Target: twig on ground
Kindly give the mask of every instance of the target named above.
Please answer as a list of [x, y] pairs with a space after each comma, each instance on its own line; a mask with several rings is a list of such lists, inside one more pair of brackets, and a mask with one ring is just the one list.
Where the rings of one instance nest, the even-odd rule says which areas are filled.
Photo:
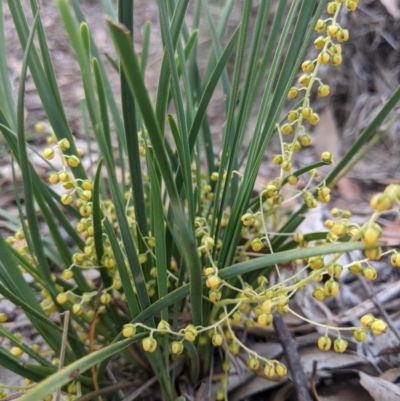
[[314, 401], [320, 401], [316, 388], [316, 384], [317, 368], [318, 362], [315, 360], [313, 362], [313, 367], [312, 374], [310, 380], [310, 392], [314, 399]]
[[84, 395], [80, 397], [75, 399], [75, 401], [88, 401], [92, 400], [99, 395], [104, 394], [105, 394], [117, 391], [123, 388], [127, 388], [135, 386], [136, 382], [124, 382], [120, 383], [114, 384], [113, 385], [106, 387]]
[[301, 401], [312, 401], [307, 385], [308, 380], [302, 366], [300, 358], [294, 341], [285, 323], [280, 315], [274, 315], [274, 326], [279, 336], [286, 357], [288, 361], [288, 365], [292, 376], [298, 400]]

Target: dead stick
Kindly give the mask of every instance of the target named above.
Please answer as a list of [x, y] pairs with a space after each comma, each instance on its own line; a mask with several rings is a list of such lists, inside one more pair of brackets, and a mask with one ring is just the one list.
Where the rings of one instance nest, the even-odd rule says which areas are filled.
[[312, 401], [307, 385], [308, 380], [302, 366], [300, 358], [294, 341], [285, 323], [280, 315], [276, 315], [274, 318], [274, 327], [278, 334], [286, 356], [295, 387], [297, 395], [297, 399], [300, 401]]

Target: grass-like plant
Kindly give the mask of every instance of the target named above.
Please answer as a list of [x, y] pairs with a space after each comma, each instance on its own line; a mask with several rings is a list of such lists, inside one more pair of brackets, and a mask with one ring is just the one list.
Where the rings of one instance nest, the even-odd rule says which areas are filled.
[[[392, 265], [400, 267], [400, 255], [392, 249], [383, 253], [378, 242], [382, 232], [375, 219], [400, 200], [400, 186], [392, 185], [371, 200], [372, 216], [361, 226], [352, 222], [349, 211], [332, 209], [333, 220], [326, 220], [327, 231], [302, 235], [296, 232], [308, 209], [329, 201], [331, 184], [375, 132], [400, 98], [398, 88], [340, 161], [335, 164], [328, 148], [314, 164], [295, 170], [295, 154], [311, 143], [310, 125], [319, 123], [319, 116], [312, 110], [311, 95], [328, 96], [330, 88], [318, 78], [319, 68], [331, 68], [333, 73], [340, 73], [342, 49], [350, 34], [338, 21], [339, 12], [354, 12], [359, 1], [263, 0], [259, 4], [253, 29], [249, 29], [253, 1], [243, 0], [240, 23], [231, 35], [226, 28], [235, 1], [227, 0], [216, 26], [206, 0], [193, 0], [193, 22], [191, 27], [184, 20], [190, 0], [161, 0], [157, 2], [164, 49], [156, 95], [153, 101], [144, 83], [151, 25], [145, 29], [141, 56], [136, 53], [133, 44], [133, 0], [119, 0], [116, 12], [111, 0], [103, 0], [109, 31], [119, 59], [103, 58], [93, 39], [78, 0], [55, 0], [80, 69], [89, 128], [102, 154], [93, 177], [85, 171], [63, 106], [36, 0], [29, 0], [35, 22], [29, 27], [20, 0], [7, 2], [25, 55], [16, 103], [8, 75], [3, 15], [0, 15], [0, 129], [11, 153], [13, 168], [22, 170], [23, 204], [17, 196], [18, 219], [2, 211], [3, 224], [12, 232], [8, 237], [0, 235], [0, 294], [21, 308], [49, 349], [24, 344], [18, 334], [7, 329], [7, 316], [0, 312], [0, 335], [10, 339], [11, 349], [0, 347], [0, 365], [25, 379], [19, 388], [21, 401], [36, 401], [40, 399], [120, 399], [118, 392], [144, 373], [154, 373], [166, 401], [177, 399], [174, 384], [177, 366], [185, 363], [192, 384], [209, 375], [214, 347], [221, 347], [225, 360], [221, 367], [225, 374], [215, 398], [226, 399], [231, 355], [243, 354], [249, 368], [271, 378], [286, 376], [287, 368], [278, 361], [265, 360], [238, 339], [237, 329], [272, 325], [274, 313], [293, 313], [289, 302], [296, 292], [323, 279], [325, 284], [315, 286], [313, 296], [319, 301], [340, 291], [337, 279], [344, 268], [373, 280], [377, 273], [368, 263], [390, 252]], [[49, 140], [43, 156], [49, 167], [49, 177], [40, 177], [29, 159], [33, 148], [27, 143], [24, 116], [25, 79], [29, 68], [49, 124], [38, 123], [35, 129]], [[376, 335], [386, 332], [386, 323], [369, 315], [361, 317], [361, 327], [326, 327], [326, 334], [317, 341], [320, 349], [329, 350], [332, 344], [331, 335], [335, 334], [334, 351], [344, 352], [348, 344], [339, 334], [344, 330], [352, 330], [356, 341], [364, 341], [369, 330]], [[207, 110], [219, 84], [223, 88], [225, 113], [220, 150], [213, 143]], [[279, 170], [279, 176], [260, 188], [255, 181], [272, 136], [279, 136], [282, 150], [270, 160]], [[201, 16], [207, 20], [213, 44], [204, 69], [199, 68], [197, 48]], [[115, 99], [104, 65], [108, 62], [119, 71], [121, 103]], [[342, 253], [363, 248], [366, 258], [343, 267], [337, 262]], [[291, 262], [297, 267], [292, 277], [282, 275], [280, 265]], [[292, 199], [303, 197], [303, 206], [294, 211], [286, 206]], [[315, 59], [303, 61], [311, 42], [317, 50]], [[332, 164], [331, 172], [319, 180], [317, 168]], [[113, 379], [116, 369], [125, 371], [127, 379], [117, 382]], [[287, 97], [292, 107], [287, 116], [281, 117]], [[255, 112], [257, 116], [255, 129], [249, 132], [249, 120]], [[98, 271], [96, 280], [87, 279], [86, 270]], [[278, 278], [276, 286], [267, 284], [271, 272]], [[63, 167], [59, 171], [50, 161], [59, 157]], [[61, 196], [51, 187], [56, 184], [64, 186]], [[233, 71], [228, 75], [227, 63], [234, 58]], [[276, 2], [277, 7], [272, 19], [270, 9]], [[117, 177], [116, 166], [121, 167], [122, 175]]]

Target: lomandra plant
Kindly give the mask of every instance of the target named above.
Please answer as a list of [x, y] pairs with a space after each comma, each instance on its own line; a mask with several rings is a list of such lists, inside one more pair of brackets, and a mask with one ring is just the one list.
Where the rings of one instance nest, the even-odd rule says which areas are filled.
[[[279, 361], [265, 359], [240, 340], [238, 330], [272, 326], [275, 313], [291, 313], [309, 322], [290, 308], [290, 299], [307, 286], [314, 286], [313, 295], [319, 302], [340, 292], [338, 277], [344, 269], [374, 281], [377, 272], [369, 263], [387, 254], [394, 266], [400, 266], [400, 254], [393, 250], [382, 251], [379, 241], [382, 231], [375, 220], [400, 201], [400, 185], [391, 185], [371, 199], [372, 216], [362, 225], [352, 222], [350, 211], [332, 209], [332, 219], [325, 221], [326, 231], [300, 234], [297, 230], [308, 210], [330, 201], [330, 190], [337, 177], [378, 128], [400, 98], [398, 88], [338, 164], [328, 148], [314, 164], [295, 170], [297, 152], [311, 144], [310, 127], [320, 122], [311, 102], [312, 95], [327, 97], [331, 88], [317, 76], [322, 67], [340, 75], [343, 48], [351, 33], [339, 23], [339, 13], [355, 11], [359, 1], [267, 0], [259, 2], [254, 28], [249, 30], [253, 5], [251, 0], [241, 1], [241, 20], [232, 34], [226, 28], [235, 1], [227, 0], [215, 26], [206, 0], [194, 0], [192, 27], [184, 20], [190, 0], [159, 0], [158, 6], [164, 50], [154, 102], [144, 83], [151, 25], [145, 27], [142, 52], [139, 56], [133, 45], [133, 0], [119, 0], [116, 13], [110, 0], [103, 0], [108, 29], [116, 49], [117, 59], [101, 57], [77, 0], [56, 0], [57, 7], [80, 68], [84, 97], [84, 109], [89, 117], [89, 129], [101, 153], [94, 176], [85, 171], [64, 110], [36, 0], [29, 1], [35, 21], [29, 26], [20, 0], [7, 2], [24, 52], [24, 58], [16, 104], [8, 78], [3, 20], [0, 33], [1, 63], [0, 129], [10, 150], [14, 168], [22, 171], [23, 202], [17, 200], [20, 222], [3, 211], [6, 226], [14, 232], [7, 237], [0, 235], [0, 293], [24, 312], [43, 341], [38, 345], [25, 344], [18, 333], [8, 330], [6, 314], [0, 312], [0, 333], [12, 346], [0, 349], [0, 365], [25, 379], [18, 388], [0, 387], [17, 393], [22, 401], [50, 400], [131, 399], [126, 389], [138, 378], [155, 375], [165, 401], [178, 398], [174, 382], [183, 365], [193, 386], [209, 375], [215, 348], [221, 349], [223, 377], [215, 398], [226, 400], [232, 357], [239, 355], [247, 361], [248, 368], [274, 380], [287, 375], [287, 368]], [[29, 69], [49, 122], [36, 124], [36, 130], [48, 140], [42, 156], [49, 166], [49, 177], [40, 177], [29, 159], [32, 149], [26, 140], [24, 113], [25, 78]], [[348, 344], [340, 333], [351, 330], [356, 341], [365, 341], [369, 332], [379, 336], [387, 330], [385, 323], [371, 315], [361, 317], [359, 327], [332, 327], [313, 322], [327, 331], [318, 341], [318, 348], [344, 353]], [[223, 88], [225, 113], [221, 148], [214, 147], [207, 110], [219, 84]], [[268, 161], [278, 167], [278, 177], [261, 186], [256, 185], [259, 168], [273, 135], [280, 138], [281, 152]], [[206, 17], [213, 46], [204, 69], [197, 62], [200, 17]], [[121, 103], [115, 99], [104, 65], [108, 62], [119, 71]], [[361, 248], [366, 256], [345, 266], [338, 263], [341, 254]], [[332, 164], [330, 173], [320, 179], [317, 168]], [[281, 266], [290, 263], [295, 267], [290, 276], [284, 273]], [[315, 47], [315, 58], [304, 60], [310, 45]], [[249, 132], [249, 119], [256, 113], [255, 129]], [[299, 209], [292, 210], [293, 198], [301, 199]], [[232, 74], [227, 73], [227, 63], [234, 58]], [[281, 117], [288, 97], [290, 112]], [[61, 161], [62, 169], [54, 168], [52, 159]], [[269, 275], [276, 275], [276, 284], [269, 285]], [[61, 195], [52, 188], [55, 184], [63, 187]], [[98, 272], [92, 281], [86, 271]], [[261, 102], [256, 100], [261, 87]], [[277, 7], [272, 17], [271, 6]]]

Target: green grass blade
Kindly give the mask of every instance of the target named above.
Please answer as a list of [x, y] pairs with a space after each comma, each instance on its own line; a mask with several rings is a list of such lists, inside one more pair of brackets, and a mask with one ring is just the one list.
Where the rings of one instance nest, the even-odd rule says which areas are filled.
[[100, 159], [97, 169], [94, 182], [92, 200], [92, 214], [93, 218], [94, 240], [97, 260], [100, 264], [104, 252], [103, 241], [102, 217], [103, 217], [101, 209], [100, 200], [100, 186], [101, 170], [103, 162], [103, 159]]
[[142, 48], [141, 59], [140, 64], [141, 62], [141, 71], [144, 77], [146, 69], [148, 58], [150, 42], [151, 30], [151, 22], [148, 21], [145, 25], [143, 33]]
[[140, 71], [140, 66], [136, 56], [133, 51], [132, 41], [128, 32], [121, 26], [108, 21], [108, 25], [115, 45], [119, 54], [122, 66], [126, 73], [129, 85], [135, 97], [148, 131], [158, 165], [162, 167], [161, 170], [169, 197], [177, 228], [177, 232], [189, 271], [191, 284], [191, 298], [194, 322], [198, 326], [202, 321], [202, 291], [197, 284], [201, 280], [202, 271], [197, 251], [197, 245], [194, 237], [194, 233], [189, 231], [183, 213], [182, 207], [169, 162], [164, 146], [164, 141], [158, 124], [145, 86]]
[[110, 345], [92, 353], [81, 359], [67, 366], [58, 372], [37, 384], [34, 388], [26, 392], [20, 399], [20, 401], [36, 401], [52, 393], [59, 388], [72, 381], [80, 374], [84, 372], [91, 367], [97, 364], [103, 360], [123, 350], [130, 345], [144, 336], [145, 335], [137, 335], [131, 339], [126, 339], [120, 342]]

